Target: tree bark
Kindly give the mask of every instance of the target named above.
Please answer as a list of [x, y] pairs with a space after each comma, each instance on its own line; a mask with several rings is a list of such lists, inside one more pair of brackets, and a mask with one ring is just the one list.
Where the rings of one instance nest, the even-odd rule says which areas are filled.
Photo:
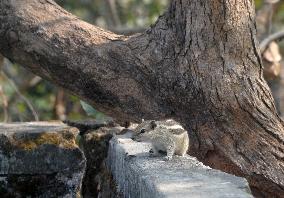
[[254, 6], [252, 0], [219, 0], [205, 1], [172, 0], [168, 10], [146, 32], [128, 37], [111, 33], [82, 21], [64, 10], [50, 0], [0, 0], [0, 52], [9, 59], [25, 66], [33, 72], [81, 97], [99, 110], [121, 121], [127, 120], [138, 121], [142, 118], [147, 119], [155, 119], [174, 118], [188, 129], [191, 142], [189, 153], [212, 167], [247, 178], [256, 195], [262, 196], [284, 197], [284, 124], [277, 114], [271, 93], [262, 75], [262, 66], [256, 35]]

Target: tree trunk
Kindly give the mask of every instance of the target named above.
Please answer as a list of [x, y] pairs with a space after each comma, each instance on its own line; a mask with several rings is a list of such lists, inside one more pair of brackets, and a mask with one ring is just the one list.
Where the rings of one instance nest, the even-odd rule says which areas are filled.
[[189, 153], [212, 167], [247, 178], [256, 195], [272, 197], [284, 197], [284, 128], [282, 120], [277, 115], [271, 93], [262, 75], [262, 65], [256, 35], [254, 6], [252, 0], [219, 0], [205, 1], [173, 0], [165, 14], [144, 33], [128, 37], [114, 34], [84, 22], [70, 14], [50, 0], [0, 0], [0, 52], [9, 59], [25, 66], [33, 72], [83, 98], [99, 110], [121, 121], [125, 120], [136, 121], [142, 119], [156, 119], [173, 118], [180, 122], [188, 129], [191, 141]]

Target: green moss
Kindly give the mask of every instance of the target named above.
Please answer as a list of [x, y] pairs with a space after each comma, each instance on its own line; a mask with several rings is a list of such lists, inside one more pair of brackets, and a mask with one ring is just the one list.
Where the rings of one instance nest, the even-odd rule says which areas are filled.
[[25, 150], [32, 150], [37, 147], [37, 144], [34, 142], [30, 140], [26, 140], [28, 141], [21, 141], [17, 144], [17, 148], [18, 147]]
[[62, 134], [56, 133], [42, 133], [37, 136], [38, 137], [33, 138], [25, 139], [15, 142], [15, 146], [21, 149], [26, 150], [33, 150], [37, 148], [37, 147], [41, 145], [48, 144], [59, 146], [65, 148], [72, 148], [76, 147], [75, 140], [74, 138], [69, 138], [65, 139], [63, 135], [62, 137]]

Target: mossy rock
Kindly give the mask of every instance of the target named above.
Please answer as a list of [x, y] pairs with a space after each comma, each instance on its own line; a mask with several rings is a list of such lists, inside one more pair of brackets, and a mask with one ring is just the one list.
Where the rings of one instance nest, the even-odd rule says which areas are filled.
[[0, 172], [1, 176], [0, 183], [0, 197], [62, 197], [78, 197], [81, 187], [83, 176], [85, 171], [86, 161], [85, 157], [83, 153], [75, 142], [79, 132], [76, 128], [68, 126], [60, 122], [36, 122], [34, 123], [22, 123], [4, 124], [0, 125], [0, 163], [1, 161]]

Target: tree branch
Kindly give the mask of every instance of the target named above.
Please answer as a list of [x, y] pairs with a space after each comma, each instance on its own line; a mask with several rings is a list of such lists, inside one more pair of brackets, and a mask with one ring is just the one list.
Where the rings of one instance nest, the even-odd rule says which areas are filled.
[[10, 85], [15, 91], [20, 98], [24, 101], [34, 117], [35, 122], [36, 121], [39, 121], [39, 119], [38, 115], [30, 101], [22, 94], [21, 93], [18, 88], [15, 84], [14, 81], [5, 74], [4, 71], [1, 71], [0, 74], [7, 80]]
[[114, 34], [93, 26], [82, 21], [65, 11], [50, 0], [0, 0], [0, 52], [13, 61], [20, 63], [35, 73], [78, 95], [104, 113], [120, 120], [138, 121], [142, 118], [147, 119], [161, 119], [170, 117], [180, 122], [189, 132], [191, 144], [188, 152], [212, 167], [246, 177], [254, 191], [260, 192], [267, 197], [281, 197], [284, 192], [284, 131], [283, 122], [277, 114], [271, 93], [262, 75], [261, 59], [257, 45], [253, 1], [243, 0], [205, 1], [173, 0], [165, 14], [160, 17], [156, 23], [144, 33], [129, 37]]
[[7, 97], [4, 92], [2, 85], [0, 85], [0, 96], [2, 100], [2, 102], [4, 117], [3, 122], [6, 123], [7, 123], [9, 119], [8, 108], [8, 102]]
[[260, 48], [262, 54], [267, 48], [269, 44], [273, 41], [278, 41], [284, 39], [284, 30], [281, 30], [281, 31], [274, 33], [270, 35], [266, 38], [260, 43]]
[[[36, 74], [44, 78], [49, 80], [79, 96], [93, 105], [99, 110], [113, 117], [125, 120], [138, 120], [142, 117], [148, 118], [153, 117], [161, 117], [163, 110], [160, 105], [155, 100], [155, 95], [153, 95], [149, 85], [150, 78], [154, 77], [142, 72], [141, 71], [154, 64], [155, 59], [151, 61], [141, 53], [144, 49], [149, 47], [147, 37], [135, 36], [137, 37], [128, 37], [117, 35], [94, 26], [80, 20], [76, 17], [67, 12], [51, 1], [47, 3], [40, 2], [36, 0], [22, 1], [9, 1], [5, 0], [0, 3], [1, 8], [8, 8], [0, 10], [0, 21], [3, 26], [0, 31], [0, 50], [11, 60], [22, 64]], [[144, 59], [148, 61], [147, 66], [142, 63]]]
[[113, 24], [115, 27], [119, 27], [121, 26], [121, 22], [117, 11], [116, 2], [115, 0], [106, 0], [106, 2], [108, 6], [112, 20]]

